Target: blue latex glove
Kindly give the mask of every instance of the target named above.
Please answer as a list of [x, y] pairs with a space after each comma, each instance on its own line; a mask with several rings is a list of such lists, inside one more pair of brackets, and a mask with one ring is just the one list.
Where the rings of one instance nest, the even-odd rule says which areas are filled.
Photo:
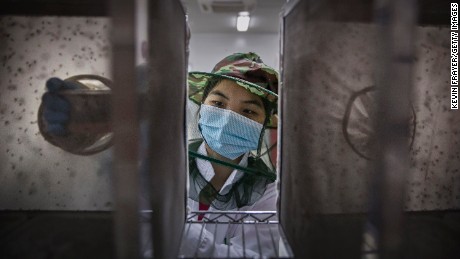
[[43, 116], [46, 122], [47, 126], [45, 130], [48, 134], [59, 136], [63, 136], [67, 134], [66, 124], [68, 123], [70, 114], [71, 106], [69, 102], [64, 98], [57, 93], [61, 90], [68, 89], [75, 89], [80, 87], [72, 83], [64, 81], [58, 78], [54, 77], [47, 80], [46, 87], [48, 91], [44, 94], [42, 98], [43, 112]]

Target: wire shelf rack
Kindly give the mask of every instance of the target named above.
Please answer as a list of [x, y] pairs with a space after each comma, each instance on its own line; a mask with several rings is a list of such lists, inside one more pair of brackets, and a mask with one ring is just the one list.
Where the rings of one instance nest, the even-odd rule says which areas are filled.
[[[191, 246], [189, 245], [185, 248], [186, 237], [189, 233], [194, 224], [200, 228], [198, 241], [203, 236], [205, 231], [210, 232], [215, 237], [213, 241], [216, 246], [216, 235], [218, 228], [224, 228], [227, 224], [225, 239], [223, 243], [227, 246], [226, 251], [226, 255], [221, 255], [217, 258], [294, 258], [293, 254], [278, 220], [276, 211], [191, 211], [187, 216], [179, 258], [201, 258], [198, 252], [200, 243], [198, 242]], [[228, 233], [239, 234], [241, 254], [237, 255], [231, 252], [232, 240]], [[270, 245], [262, 247], [260, 240], [263, 235], [269, 235]], [[248, 248], [248, 243], [258, 244], [251, 252]], [[218, 240], [217, 244], [221, 244]], [[251, 233], [249, 237], [248, 232]]]

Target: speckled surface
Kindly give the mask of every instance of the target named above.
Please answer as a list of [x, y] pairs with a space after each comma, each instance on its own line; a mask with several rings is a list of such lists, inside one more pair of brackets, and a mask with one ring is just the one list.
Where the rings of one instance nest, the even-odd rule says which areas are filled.
[[[74, 74], [90, 73], [110, 77], [109, 65], [111, 48], [108, 38], [109, 24], [107, 18], [45, 17], [1, 17], [0, 22], [0, 50], [1, 56], [0, 79], [0, 139], [3, 143], [0, 147], [0, 209], [53, 209], [101, 210], [110, 209], [113, 203], [110, 191], [110, 176], [108, 170], [110, 151], [89, 157], [76, 156], [65, 152], [49, 144], [40, 136], [36, 122], [37, 112], [46, 79], [52, 76], [65, 78]], [[354, 93], [373, 85], [374, 32], [368, 24], [326, 24], [314, 30], [316, 36], [309, 39], [310, 49], [303, 46], [300, 55], [309, 55], [311, 63], [299, 69], [303, 75], [309, 76], [308, 87], [290, 90], [305, 104], [299, 114], [310, 119], [300, 125], [289, 125], [292, 131], [305, 131], [305, 142], [299, 142], [292, 151], [307, 154], [305, 170], [315, 170], [315, 200], [321, 201], [322, 210], [332, 212], [360, 212], [366, 209], [370, 171], [369, 162], [355, 152], [345, 140], [342, 125], [347, 104]], [[408, 182], [406, 210], [421, 210], [460, 209], [460, 113], [449, 110], [449, 30], [432, 27], [419, 27], [418, 32], [416, 69], [414, 74], [415, 92], [413, 105], [415, 113], [415, 133], [411, 151], [411, 168], [407, 176]], [[371, 130], [369, 123], [372, 112], [372, 92], [353, 102], [348, 132], [357, 148], [366, 154], [366, 140]]]
[[408, 176], [407, 199], [406, 208], [413, 210], [454, 209], [460, 209], [460, 112], [456, 110], [450, 110], [450, 66], [450, 40], [448, 27], [442, 29], [430, 27], [417, 29], [418, 36], [414, 79], [415, 87], [414, 106], [417, 116], [416, 130], [414, 144], [411, 153], [411, 169]]
[[61, 17], [19, 17], [5, 16], [0, 18], [0, 51], [1, 55], [0, 76], [0, 139], [2, 143], [0, 147], [0, 209], [16, 210], [21, 209], [66, 210], [103, 210], [112, 209], [113, 203], [110, 187], [110, 175], [108, 170], [110, 150], [88, 157], [73, 155], [47, 143], [40, 134], [37, 125], [37, 113], [41, 96], [45, 90], [45, 81], [52, 76], [63, 78], [78, 74], [96, 74], [110, 78], [110, 63], [111, 47], [109, 39], [109, 20], [105, 18]]
[[[369, 139], [373, 132], [372, 121], [375, 117], [375, 91], [358, 92], [375, 87], [376, 52], [378, 44], [375, 27], [371, 24], [349, 23], [316, 22], [302, 28], [298, 26], [288, 32], [292, 35], [309, 35], [285, 40], [285, 58], [289, 59], [284, 66], [285, 80], [283, 85], [286, 101], [283, 108], [289, 107], [290, 100], [302, 106], [283, 113], [283, 141], [289, 144], [283, 144], [283, 168], [284, 192], [290, 201], [288, 206], [298, 206], [307, 215], [313, 211], [325, 213], [342, 213], [365, 212], [369, 201], [369, 186], [373, 170], [371, 160]], [[449, 109], [450, 102], [449, 73], [449, 28], [417, 27], [416, 58], [414, 74], [413, 115], [411, 119], [410, 160], [410, 169], [407, 173], [407, 194], [405, 209], [411, 211], [460, 209], [460, 113]], [[347, 104], [351, 107], [350, 115], [346, 115]], [[348, 124], [344, 128], [344, 121], [348, 116]]]

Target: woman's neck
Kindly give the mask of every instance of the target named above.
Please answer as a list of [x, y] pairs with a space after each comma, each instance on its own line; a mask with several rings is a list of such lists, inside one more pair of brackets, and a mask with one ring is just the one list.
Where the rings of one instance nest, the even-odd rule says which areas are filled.
[[[230, 176], [234, 169], [230, 167], [211, 162], [215, 175], [214, 176], [211, 180], [210, 182], [217, 191], [221, 191], [220, 190], [225, 183], [229, 176]], [[222, 161], [235, 164], [239, 164], [243, 156], [243, 155], [233, 160], [225, 157], [212, 150], [206, 143], [205, 146], [208, 156], [218, 159]]]

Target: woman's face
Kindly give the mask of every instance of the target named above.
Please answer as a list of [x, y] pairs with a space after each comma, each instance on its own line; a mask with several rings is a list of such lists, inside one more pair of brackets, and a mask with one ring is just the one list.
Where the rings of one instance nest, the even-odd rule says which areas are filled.
[[217, 84], [209, 93], [204, 102], [204, 104], [210, 105], [224, 109], [232, 110], [237, 113], [262, 124], [263, 124], [266, 116], [264, 106], [262, 101], [260, 97], [250, 92], [233, 81], [232, 80], [224, 79]]

